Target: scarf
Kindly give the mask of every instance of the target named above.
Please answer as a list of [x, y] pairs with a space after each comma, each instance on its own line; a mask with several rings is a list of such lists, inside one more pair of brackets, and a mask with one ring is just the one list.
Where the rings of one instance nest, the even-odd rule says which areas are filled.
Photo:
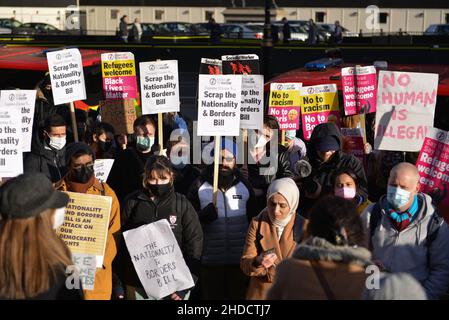
[[404, 212], [398, 212], [393, 209], [387, 201], [387, 206], [386, 211], [392, 222], [394, 226], [399, 232], [407, 228], [414, 219], [416, 218], [419, 207], [418, 198], [415, 194], [413, 202], [410, 208]]

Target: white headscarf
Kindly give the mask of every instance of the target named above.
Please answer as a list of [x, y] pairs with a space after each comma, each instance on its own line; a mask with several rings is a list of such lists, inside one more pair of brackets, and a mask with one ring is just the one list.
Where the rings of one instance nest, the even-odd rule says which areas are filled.
[[285, 198], [289, 205], [290, 209], [289, 213], [285, 219], [274, 219], [268, 214], [271, 222], [276, 228], [278, 235], [278, 239], [280, 239], [284, 229], [291, 220], [293, 216], [295, 216], [296, 212], [299, 202], [300, 195], [299, 190], [295, 182], [290, 178], [282, 178], [273, 181], [270, 185], [267, 191], [267, 200], [271, 198], [274, 194], [279, 193]]

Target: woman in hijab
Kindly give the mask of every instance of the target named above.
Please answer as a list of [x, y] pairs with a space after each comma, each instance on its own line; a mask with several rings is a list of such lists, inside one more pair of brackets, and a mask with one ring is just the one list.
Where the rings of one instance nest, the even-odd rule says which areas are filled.
[[266, 294], [270, 287], [274, 278], [276, 271], [276, 267], [282, 260], [291, 256], [296, 245], [306, 238], [305, 233], [307, 223], [305, 219], [296, 213], [299, 201], [299, 191], [294, 181], [290, 178], [281, 178], [283, 179], [274, 180], [270, 185], [267, 192], [267, 207], [256, 217], [252, 221], [249, 227], [245, 245], [241, 259], [241, 270], [250, 277], [250, 282], [246, 297], [248, 300], [264, 299]]

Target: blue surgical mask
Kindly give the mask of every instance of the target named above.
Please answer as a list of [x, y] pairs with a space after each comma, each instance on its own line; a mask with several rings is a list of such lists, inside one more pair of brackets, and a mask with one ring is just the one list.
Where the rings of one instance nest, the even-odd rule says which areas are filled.
[[142, 136], [138, 136], [136, 139], [136, 147], [138, 150], [139, 151], [143, 153], [150, 151], [152, 146], [153, 146], [155, 139], [154, 137]]
[[409, 191], [402, 189], [398, 187], [392, 186], [389, 185], [387, 189], [387, 199], [390, 205], [392, 205], [395, 210], [398, 210], [409, 202], [411, 194]]

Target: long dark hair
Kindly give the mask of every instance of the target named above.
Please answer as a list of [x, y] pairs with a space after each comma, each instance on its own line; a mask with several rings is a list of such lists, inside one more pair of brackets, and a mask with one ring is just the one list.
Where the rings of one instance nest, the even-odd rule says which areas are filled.
[[173, 176], [174, 172], [173, 168], [169, 159], [165, 156], [153, 155], [147, 160], [143, 176], [143, 186], [146, 190], [148, 188], [147, 184], [147, 180], [151, 177], [151, 172], [155, 172], [158, 177], [164, 178], [166, 174]]

